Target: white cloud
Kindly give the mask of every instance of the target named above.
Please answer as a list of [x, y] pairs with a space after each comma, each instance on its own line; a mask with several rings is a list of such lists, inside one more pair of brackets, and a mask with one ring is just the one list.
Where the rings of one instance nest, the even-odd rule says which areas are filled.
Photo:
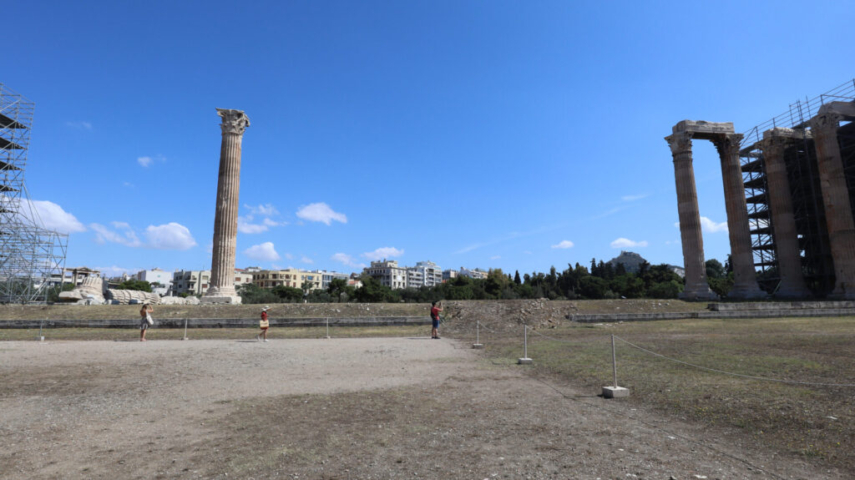
[[[27, 200], [21, 200], [19, 204], [19, 211], [22, 217], [31, 223], [40, 224], [49, 230], [67, 234], [86, 231], [85, 226], [77, 220], [75, 216], [67, 212], [59, 205], [49, 201]], [[6, 197], [9, 201], [13, 200]]]
[[292, 260], [294, 258], [292, 254], [288, 253], [285, 253], [283, 257], [289, 260]]
[[610, 244], [612, 248], [621, 249], [625, 248], [642, 247], [647, 247], [649, 242], [645, 241], [638, 241], [638, 242], [625, 238], [618, 238]]
[[300, 261], [303, 263], [309, 264], [313, 264], [314, 262], [312, 259], [304, 255], [302, 256]]
[[244, 207], [250, 211], [252, 215], [268, 216], [274, 216], [279, 214], [278, 210], [271, 204], [264, 204], [256, 206], [253, 206], [245, 204]]
[[94, 223], [90, 224], [91, 229], [96, 232], [95, 242], [99, 244], [103, 244], [107, 242], [116, 243], [131, 247], [140, 247], [142, 244], [135, 232], [129, 227], [127, 223], [121, 222], [112, 222], [113, 226], [122, 232], [114, 231], [100, 224]]
[[171, 222], [167, 224], [156, 226], [151, 225], [147, 227], [145, 234], [148, 242], [147, 246], [151, 248], [170, 250], [187, 250], [197, 245], [188, 228], [175, 222]]
[[501, 256], [497, 255], [493, 256], [491, 256], [490, 259], [492, 260], [496, 260], [501, 259]]
[[564, 240], [555, 245], [552, 245], [551, 248], [556, 249], [568, 249], [573, 247], [574, 243], [568, 240]]
[[640, 194], [636, 195], [626, 195], [621, 197], [621, 200], [626, 202], [630, 202], [639, 200], [645, 198], [649, 196], [648, 194]]
[[288, 222], [278, 222], [273, 220], [269, 218], [264, 218], [262, 224], [268, 227], [271, 227], [284, 226], [288, 224]]
[[356, 268], [365, 268], [365, 264], [357, 262], [351, 256], [344, 253], [336, 253], [330, 258], [333, 260], [343, 264], [349, 266]]
[[77, 129], [84, 130], [92, 130], [92, 124], [87, 121], [66, 121], [66, 126]]
[[525, 250], [527, 251], [522, 252], [527, 255], [531, 255], [532, 253], [531, 251]]
[[268, 226], [263, 224], [254, 224], [250, 223], [252, 217], [251, 215], [246, 217], [239, 216], [238, 219], [238, 227], [237, 225], [238, 232], [245, 234], [256, 234], [265, 232], [268, 230]]
[[[706, 233], [711, 233], [728, 232], [728, 227], [727, 222], [718, 223], [706, 217], [701, 216], [700, 220], [702, 231]], [[677, 221], [674, 226], [679, 229], [681, 224]]]
[[360, 255], [370, 260], [376, 261], [385, 258], [392, 258], [401, 256], [405, 253], [403, 249], [400, 250], [393, 247], [381, 247], [372, 252], [367, 252]]
[[135, 188], [135, 185], [129, 182], [123, 182], [123, 186], [129, 188]]
[[161, 155], [157, 155], [153, 157], [147, 156], [138, 157], [137, 160], [138, 164], [145, 168], [149, 167], [153, 163], [156, 161], [161, 162], [165, 162], [166, 158]]
[[252, 246], [244, 251], [245, 255], [254, 260], [263, 261], [275, 261], [281, 259], [280, 255], [276, 251], [273, 242], [266, 242], [261, 244]]
[[332, 221], [337, 221], [343, 223], [347, 223], [347, 219], [345, 215], [334, 211], [326, 203], [314, 203], [302, 207], [295, 213], [299, 218], [310, 221], [323, 223], [327, 225], [331, 225]]

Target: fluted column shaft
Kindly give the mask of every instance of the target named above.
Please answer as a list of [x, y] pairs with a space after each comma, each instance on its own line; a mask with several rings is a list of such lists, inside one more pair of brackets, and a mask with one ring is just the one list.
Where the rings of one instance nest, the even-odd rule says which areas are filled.
[[214, 229], [211, 275], [210, 285], [206, 297], [211, 302], [218, 298], [225, 303], [241, 303], [234, 287], [234, 273], [238, 216], [242, 138], [245, 128], [249, 126], [249, 119], [242, 111], [218, 109], [218, 114], [223, 118], [221, 147]]
[[741, 299], [758, 298], [766, 296], [757, 283], [753, 257], [744, 186], [739, 155], [739, 151], [742, 134], [722, 134], [713, 140], [720, 157], [729, 235], [731, 250], [731, 259], [734, 275], [734, 285], [728, 294], [728, 298]]
[[778, 136], [773, 130], [764, 134], [764, 139], [760, 145], [763, 152], [768, 188], [769, 204], [775, 241], [778, 270], [781, 280], [775, 295], [782, 298], [805, 298], [811, 295], [804, 280], [799, 246], [790, 188], [784, 157], [786, 147], [790, 141], [787, 137]]
[[236, 247], [237, 223], [239, 200], [239, 189], [242, 135], [231, 133], [223, 133], [222, 139], [215, 220], [215, 235], [214, 240], [211, 279], [211, 286], [216, 287], [221, 294], [234, 293], [234, 271]]
[[811, 120], [811, 129], [815, 145], [817, 162], [826, 216], [830, 244], [836, 280], [831, 297], [845, 299], [855, 299], [855, 228], [848, 189], [846, 183], [840, 149], [837, 137], [837, 130], [842, 117], [838, 114], [820, 109], [820, 113]]
[[714, 294], [710, 291], [707, 281], [704, 260], [703, 242], [693, 166], [691, 143], [691, 133], [674, 133], [666, 139], [671, 147], [674, 164], [681, 237], [685, 272], [685, 288], [680, 298], [691, 300], [714, 299]]

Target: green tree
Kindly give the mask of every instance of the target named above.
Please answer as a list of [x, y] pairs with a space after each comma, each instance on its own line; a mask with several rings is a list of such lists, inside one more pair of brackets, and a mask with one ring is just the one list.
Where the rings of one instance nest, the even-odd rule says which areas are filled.
[[514, 283], [518, 285], [521, 285], [522, 283], [520, 275], [518, 270], [515, 271], [514, 279]]
[[131, 290], [142, 291], [151, 293], [151, 285], [148, 281], [129, 279], [116, 286], [116, 289], [123, 290]]
[[259, 304], [280, 303], [281, 299], [269, 289], [265, 289], [251, 283], [247, 283], [238, 287], [238, 294], [244, 304]]
[[293, 303], [302, 301], [304, 296], [304, 292], [302, 289], [294, 287], [290, 287], [283, 285], [278, 285], [271, 290], [273, 294], [283, 301]]
[[708, 278], [712, 278], [716, 279], [725, 277], [727, 274], [724, 266], [716, 259], [708, 259], [705, 263], [706, 274]]

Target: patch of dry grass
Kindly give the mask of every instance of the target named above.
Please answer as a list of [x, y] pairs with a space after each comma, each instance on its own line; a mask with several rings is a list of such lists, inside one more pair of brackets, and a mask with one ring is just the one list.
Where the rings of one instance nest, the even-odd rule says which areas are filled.
[[[611, 334], [663, 355], [701, 366], [746, 375], [798, 382], [834, 384], [855, 384], [855, 318], [803, 318], [667, 321], [590, 325], [568, 324], [537, 332], [552, 338], [529, 334], [528, 356], [534, 359], [536, 372], [586, 386], [594, 391], [612, 383]], [[632, 391], [629, 401], [652, 406], [667, 413], [719, 428], [738, 429], [776, 448], [823, 460], [855, 472], [855, 388], [795, 384], [755, 380], [701, 370], [648, 354], [617, 340], [618, 383]], [[523, 354], [522, 335], [493, 334], [482, 330], [481, 341], [486, 344], [486, 354], [499, 363], [512, 363]]]

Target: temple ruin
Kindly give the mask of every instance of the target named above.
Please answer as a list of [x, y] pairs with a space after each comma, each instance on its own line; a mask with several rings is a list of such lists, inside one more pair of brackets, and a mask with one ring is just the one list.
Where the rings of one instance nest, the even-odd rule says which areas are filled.
[[699, 210], [692, 161], [692, 140], [712, 141], [718, 151], [722, 168], [734, 283], [728, 297], [734, 299], [758, 299], [771, 294], [779, 298], [820, 298], [855, 300], [855, 137], [855, 80], [818, 97], [792, 104], [789, 111], [742, 134], [734, 132], [733, 124], [685, 120], [674, 125], [671, 135], [665, 138], [671, 149], [674, 163], [686, 284], [682, 297], [689, 300], [706, 300], [714, 297], [707, 284]]

